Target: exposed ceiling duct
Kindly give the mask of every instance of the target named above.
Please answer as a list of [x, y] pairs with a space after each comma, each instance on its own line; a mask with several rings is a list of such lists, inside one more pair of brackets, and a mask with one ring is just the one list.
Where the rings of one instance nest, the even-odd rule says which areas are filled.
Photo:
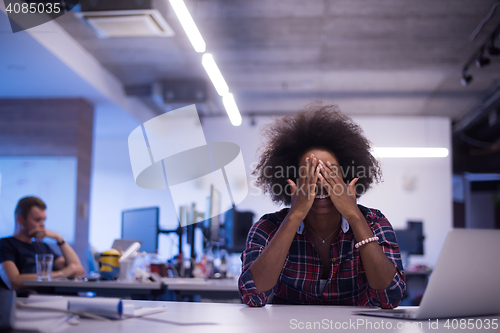
[[165, 1], [153, 0], [125, 0], [115, 1], [83, 0], [81, 3], [81, 11], [74, 14], [90, 27], [100, 38], [119, 37], [171, 37], [175, 33], [165, 19], [165, 14], [168, 9]]
[[163, 80], [157, 81], [151, 84], [143, 85], [127, 86], [125, 90], [127, 95], [141, 98], [141, 100], [150, 106], [154, 106], [154, 108], [160, 112], [167, 112], [176, 108], [190, 104], [196, 104], [198, 109], [203, 113], [206, 111], [206, 104], [208, 103], [207, 88], [206, 81], [199, 79], [179, 79], [175, 80]]
[[498, 82], [483, 95], [470, 111], [454, 124], [453, 129], [453, 167], [455, 173], [468, 172], [500, 172], [500, 82]]

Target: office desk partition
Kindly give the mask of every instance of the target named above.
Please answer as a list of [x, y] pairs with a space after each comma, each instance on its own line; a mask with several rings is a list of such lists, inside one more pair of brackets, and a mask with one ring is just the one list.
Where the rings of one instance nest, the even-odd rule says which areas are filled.
[[91, 281], [69, 280], [54, 280], [52, 281], [24, 281], [23, 285], [42, 294], [63, 295], [76, 295], [83, 292], [94, 292], [96, 296], [128, 298], [135, 299], [148, 299], [164, 293], [164, 285], [160, 282], [141, 283], [137, 282], [111, 281]]
[[203, 298], [216, 299], [239, 299], [237, 279], [210, 279], [208, 280], [200, 278], [164, 278], [159, 282], [141, 283], [135, 282], [113, 281], [82, 281], [64, 280], [42, 281], [25, 281], [23, 285], [42, 294], [63, 295], [74, 295], [84, 292], [94, 292], [96, 296], [129, 298], [134, 299], [151, 299], [159, 295], [164, 293], [166, 289], [175, 292], [179, 301], [185, 296], [199, 295]]
[[[435, 332], [476, 332], [476, 329], [460, 329], [460, 319], [449, 320], [450, 329], [445, 327], [447, 321], [442, 319], [436, 320], [415, 321], [370, 317], [352, 314], [355, 311], [367, 308], [339, 306], [302, 306], [280, 305], [267, 305], [261, 308], [251, 308], [242, 304], [196, 303], [164, 302], [134, 301], [124, 301], [125, 303], [149, 307], [164, 307], [166, 311], [141, 318], [131, 318], [119, 321], [104, 322], [82, 319], [79, 325], [71, 327], [71, 333], [104, 332], [129, 333], [144, 332], [215, 332], [219, 333], [228, 332], [247, 332], [251, 333], [260, 332], [334, 331], [373, 332], [406, 332], [410, 333]], [[477, 328], [481, 323], [485, 332], [494, 332], [499, 330], [491, 328], [492, 322], [500, 323], [500, 315], [495, 316], [477, 317], [469, 321]], [[487, 320], [490, 324], [490, 329], [485, 331], [484, 327]], [[464, 318], [466, 322], [470, 318]]]
[[163, 278], [162, 281], [167, 290], [173, 290], [177, 295], [180, 300], [182, 297], [187, 296], [199, 295], [203, 298], [216, 299], [239, 299], [238, 286], [238, 282], [237, 278], [219, 279], [208, 279], [208, 280], [201, 278]]

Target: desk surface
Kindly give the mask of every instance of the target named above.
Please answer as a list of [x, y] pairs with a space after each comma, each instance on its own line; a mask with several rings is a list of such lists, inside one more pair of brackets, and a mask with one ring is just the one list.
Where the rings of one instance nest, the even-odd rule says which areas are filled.
[[237, 280], [236, 278], [226, 279], [208, 279], [208, 280], [201, 278], [162, 278], [161, 282], [154, 282], [144, 283], [125, 281], [92, 281], [70, 280], [35, 281], [24, 281], [24, 286], [33, 287], [51, 287], [80, 288], [84, 289], [88, 288], [97, 289], [142, 289], [157, 290], [161, 289], [163, 284], [171, 290], [186, 290], [233, 291], [238, 291]]
[[138, 282], [112, 281], [92, 281], [70, 280], [54, 280], [52, 281], [24, 281], [23, 285], [30, 287], [43, 287], [66, 288], [97, 289], [136, 289], [159, 290], [163, 287], [161, 282], [140, 283]]
[[237, 278], [219, 279], [210, 279], [206, 280], [202, 278], [162, 278], [163, 285], [166, 285], [169, 290], [198, 291], [231, 291], [238, 292], [238, 282]]
[[[100, 322], [82, 319], [80, 325], [71, 327], [70, 332], [111, 332], [122, 333], [175, 331], [176, 332], [263, 332], [312, 331], [316, 324], [316, 331], [347, 331], [342, 329], [335, 329], [335, 325], [350, 325], [351, 331], [360, 332], [382, 332], [386, 331], [395, 332], [444, 332], [457, 331], [445, 327], [446, 320], [431, 320], [431, 324], [438, 325], [438, 329], [429, 328], [429, 321], [414, 321], [360, 316], [352, 314], [354, 311], [367, 308], [331, 306], [307, 306], [267, 305], [261, 308], [253, 308], [240, 304], [200, 303], [129, 301], [124, 303], [139, 305], [145, 307], [152, 307], [165, 306], [165, 312], [147, 316], [148, 319], [128, 319], [120, 321], [106, 322]], [[484, 325], [487, 319], [491, 321], [496, 318], [496, 323], [500, 322], [500, 316], [476, 317], [473, 321], [474, 325], [480, 321]], [[485, 331], [499, 331], [493, 328]], [[307, 330], [308, 322], [312, 328]], [[475, 329], [465, 331], [475, 332]], [[171, 321], [169, 323], [160, 321]]]

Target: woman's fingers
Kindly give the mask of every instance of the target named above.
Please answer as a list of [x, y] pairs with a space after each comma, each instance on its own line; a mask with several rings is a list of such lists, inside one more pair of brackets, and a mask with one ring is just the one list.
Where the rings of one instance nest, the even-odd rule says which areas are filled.
[[295, 193], [297, 189], [297, 185], [292, 181], [293, 180], [287, 179], [288, 184], [290, 185], [291, 191], [291, 192], [292, 197]]
[[331, 193], [334, 188], [336, 184], [332, 178], [332, 171], [323, 163], [325, 162], [320, 161], [320, 168], [321, 166], [320, 174], [323, 188], [324, 187], [325, 187], [329, 195], [332, 195], [334, 193]]
[[308, 185], [310, 190], [309, 193], [309, 195], [313, 195], [315, 198], [316, 193], [317, 181], [319, 177], [320, 173], [320, 167], [318, 164], [315, 168], [313, 176], [310, 180], [309, 178], [309, 185]]
[[316, 171], [317, 164], [317, 160], [312, 153], [309, 160], [310, 164], [308, 170], [308, 179], [309, 181], [313, 178]]
[[329, 175], [333, 182], [334, 182], [337, 184], [345, 185], [345, 183], [343, 181], [342, 177], [340, 177], [341, 171], [340, 173], [339, 166], [335, 165], [332, 165], [328, 160], [326, 163], [326, 167], [330, 170], [330, 174]]
[[314, 195], [315, 197], [316, 192], [317, 182], [319, 175], [321, 171], [319, 160], [314, 157], [311, 171], [310, 176], [308, 180], [308, 183], [309, 195]]
[[354, 178], [349, 184], [349, 194], [355, 195], [356, 194], [355, 189], [355, 185], [359, 179], [360, 178]]
[[317, 165], [313, 180], [312, 180], [315, 185], [319, 177], [321, 170], [320, 165]]
[[321, 174], [322, 174], [324, 179], [331, 185], [334, 185], [330, 183], [334, 182], [333, 181], [332, 177], [333, 175], [331, 170], [321, 161], [320, 162]]
[[349, 195], [355, 195], [355, 186], [359, 178], [354, 179], [347, 184], [345, 183], [340, 175], [339, 168], [337, 165], [333, 165], [327, 161], [326, 164], [320, 160], [320, 163], [323, 167], [321, 174], [324, 180], [330, 185], [332, 190], [333, 190], [333, 194], [337, 194], [345, 192]]
[[309, 196], [310, 194], [311, 187], [313, 187], [313, 191], [314, 190], [314, 186], [312, 186], [311, 180], [312, 179], [313, 179], [316, 172], [316, 168], [317, 160], [311, 152], [310, 156], [306, 157], [306, 172], [304, 176], [302, 176], [302, 171], [301, 173], [299, 168], [299, 174], [301, 179], [301, 183], [298, 190]]
[[299, 189], [302, 189], [304, 185], [306, 185], [309, 174], [309, 172], [311, 161], [310, 157], [306, 157], [305, 162], [306, 160], [305, 170], [305, 174], [303, 171], [303, 167], [299, 167], [298, 174], [298, 178], [297, 185]]
[[318, 161], [314, 156], [315, 155], [311, 154], [310, 163], [310, 165], [308, 169], [308, 175], [307, 177], [308, 183], [311, 183], [312, 178], [313, 179], [316, 172]]
[[291, 187], [291, 191], [292, 195], [306, 195], [308, 200], [314, 199], [316, 192], [317, 182], [320, 176], [321, 170], [320, 161], [312, 154], [305, 159], [305, 173], [303, 167], [299, 168], [297, 184], [289, 179], [286, 180]]

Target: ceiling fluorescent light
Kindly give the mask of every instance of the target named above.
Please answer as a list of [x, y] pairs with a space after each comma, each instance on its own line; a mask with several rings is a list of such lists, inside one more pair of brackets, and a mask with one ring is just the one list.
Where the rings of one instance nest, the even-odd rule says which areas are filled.
[[186, 6], [183, 0], [169, 0], [180, 22], [193, 46], [196, 51], [200, 53], [205, 52], [206, 48], [206, 45], [197, 27]]
[[413, 147], [374, 147], [371, 152], [375, 157], [379, 158], [426, 158], [447, 157], [449, 153], [448, 148], [443, 148]]
[[230, 120], [233, 126], [240, 126], [242, 122], [242, 118], [240, 113], [235, 102], [234, 97], [231, 93], [228, 93], [223, 96], [223, 103]]
[[208, 75], [215, 87], [219, 95], [222, 96], [226, 95], [229, 91], [228, 86], [224, 79], [211, 54], [207, 53], [202, 56], [202, 63]]

